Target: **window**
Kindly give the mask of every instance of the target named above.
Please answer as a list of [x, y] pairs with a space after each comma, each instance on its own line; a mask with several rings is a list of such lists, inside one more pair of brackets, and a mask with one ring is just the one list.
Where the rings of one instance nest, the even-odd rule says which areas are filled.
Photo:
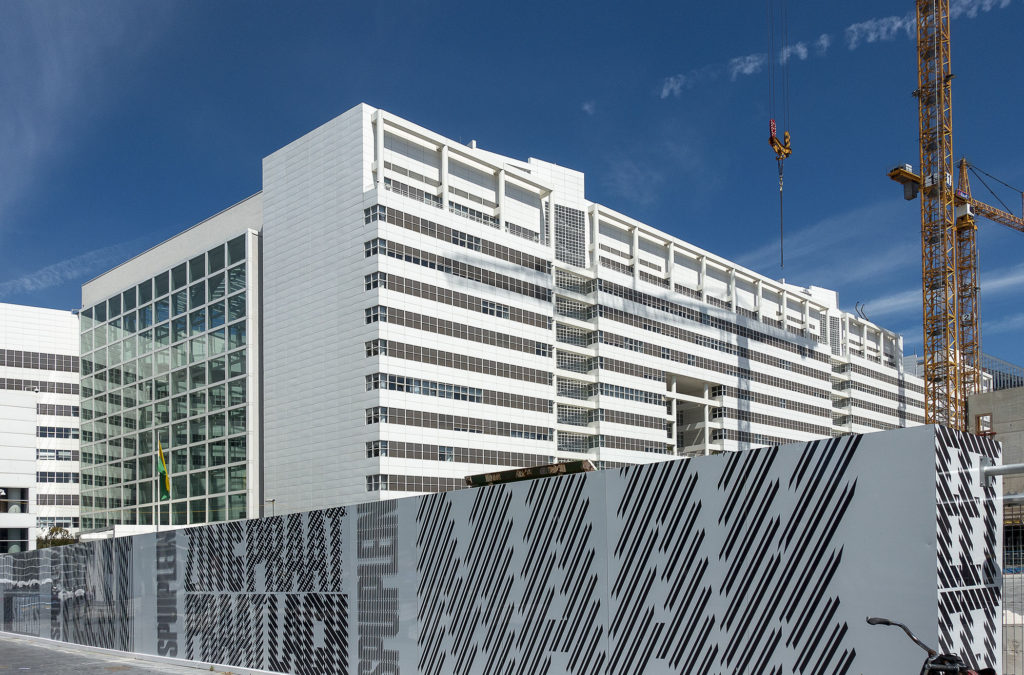
[[482, 300], [482, 305], [481, 310], [483, 313], [502, 318], [508, 319], [510, 315], [510, 311], [509, 307], [498, 303], [486, 300]]
[[975, 433], [984, 436], [991, 436], [995, 434], [993, 427], [992, 413], [983, 413], [975, 416]]
[[241, 235], [227, 243], [228, 261], [229, 266], [230, 265], [245, 259], [245, 235]]
[[379, 441], [370, 441], [366, 442], [366, 456], [369, 458], [380, 456], [388, 456], [389, 448], [389, 442], [385, 440], [383, 441], [377, 440]]
[[176, 290], [183, 287], [187, 284], [187, 271], [186, 264], [182, 263], [171, 270], [171, 276], [172, 288]]
[[364, 286], [365, 290], [370, 290], [379, 286], [387, 289], [387, 274], [382, 272], [375, 272], [364, 277]]

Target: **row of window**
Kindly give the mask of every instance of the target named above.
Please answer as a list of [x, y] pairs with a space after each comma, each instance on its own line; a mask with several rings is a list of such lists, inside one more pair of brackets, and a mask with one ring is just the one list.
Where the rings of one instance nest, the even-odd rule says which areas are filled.
[[[83, 360], [82, 395], [84, 399], [106, 391], [108, 385], [131, 384], [140, 379], [145, 379], [165, 373], [173, 368], [178, 368], [210, 358], [216, 365], [223, 366], [224, 357], [217, 357], [227, 351], [237, 350], [245, 346], [246, 336], [245, 322], [241, 321], [226, 328], [213, 330], [209, 334], [178, 343], [169, 349], [160, 349], [154, 353], [149, 353], [153, 348], [153, 340], [140, 335], [139, 340], [142, 355], [136, 361], [133, 357], [121, 363], [111, 363], [109, 369], [106, 361], [93, 361], [100, 351]], [[157, 344], [161, 346], [168, 344], [166, 335]], [[133, 337], [120, 344], [126, 345], [133, 342]], [[239, 368], [237, 360], [233, 367]]]
[[[169, 474], [174, 475], [185, 473], [191, 470], [201, 470], [209, 467], [214, 468], [229, 464], [235, 464], [247, 461], [246, 437], [241, 436], [165, 451], [165, 459]], [[83, 465], [94, 465], [83, 473], [82, 478], [83, 485], [93, 485], [100, 487], [153, 477], [157, 475], [159, 466], [158, 457], [150, 450], [138, 457], [128, 456], [123, 458], [119, 455], [101, 455], [83, 451]], [[92, 449], [100, 449], [94, 445]]]
[[610, 396], [627, 400], [630, 400], [652, 405], [664, 406], [664, 396], [663, 394], [640, 390], [628, 387], [601, 382], [598, 388], [598, 394], [606, 396]]
[[[664, 370], [649, 367], [633, 362], [622, 361], [604, 356], [591, 357], [562, 350], [556, 350], [556, 368], [582, 374], [597, 370], [607, 370], [631, 376], [664, 383], [666, 375]], [[632, 347], [642, 343], [636, 342], [636, 344], [630, 343]]]
[[[207, 352], [206, 341], [200, 334], [211, 330], [209, 351], [215, 353], [224, 351], [225, 339], [230, 344], [229, 349], [244, 342], [244, 323], [235, 323], [226, 333], [222, 327], [227, 322], [242, 321], [246, 312], [246, 293], [240, 292], [223, 301], [214, 303], [139, 332], [137, 337], [133, 332], [104, 347], [100, 345], [83, 359], [81, 374], [85, 375], [124, 363], [130, 363], [135, 358], [172, 344], [184, 355], [189, 351], [199, 351], [201, 356]], [[186, 347], [184, 340], [193, 338]]]
[[57, 517], [37, 517], [36, 522], [37, 529], [48, 529], [53, 527], [66, 528], [79, 528], [80, 518], [76, 516], [67, 516], [61, 517]]
[[44, 438], [71, 439], [79, 439], [79, 430], [74, 428], [42, 426], [36, 426], [36, 433], [37, 437]]
[[716, 442], [725, 440], [748, 444], [752, 446], [762, 446], [781, 445], [794, 442], [796, 440], [787, 438], [730, 429], [712, 429], [710, 440]]
[[599, 306], [601, 317], [632, 326], [725, 353], [818, 379], [831, 381], [831, 371], [813, 368], [775, 356], [763, 353], [690, 331], [668, 324], [645, 318], [620, 310], [604, 306]]
[[[176, 446], [244, 432], [245, 419], [246, 415], [244, 406], [225, 412], [215, 413], [171, 425], [170, 445]], [[146, 406], [125, 415], [113, 415], [97, 422], [93, 429], [83, 430], [81, 439], [88, 443], [100, 441], [139, 429], [145, 429], [155, 425], [167, 423], [168, 415], [166, 401], [152, 406]], [[191, 411], [188, 406], [186, 397], [181, 397], [173, 401], [175, 419], [181, 419], [188, 416]], [[204, 393], [199, 392], [189, 396], [193, 400], [206, 397]]]
[[36, 504], [42, 506], [79, 506], [79, 494], [45, 494], [37, 493], [36, 498]]
[[560, 396], [580, 400], [584, 400], [588, 399], [594, 395], [596, 388], [596, 384], [560, 377], [557, 380], [557, 395]]
[[579, 294], [588, 294], [596, 290], [596, 280], [587, 278], [562, 269], [555, 269], [555, 284], [557, 288]]
[[79, 461], [79, 450], [52, 449], [36, 449], [36, 460]]
[[555, 311], [557, 315], [563, 316], [581, 321], [589, 321], [597, 315], [596, 306], [586, 304], [579, 301], [562, 297], [557, 297], [555, 305]]
[[551, 262], [539, 257], [463, 232], [393, 208], [376, 205], [364, 210], [364, 222], [368, 224], [380, 220], [445, 242], [449, 242], [514, 264], [546, 274], [551, 272]]
[[920, 401], [912, 401], [904, 393], [895, 392], [890, 389], [882, 389], [860, 382], [852, 380], [843, 380], [833, 384], [833, 389], [837, 391], [844, 391], [852, 389], [879, 397], [894, 401], [903, 406], [913, 406], [919, 408], [923, 408], [923, 403]]
[[924, 424], [924, 416], [907, 412], [908, 411], [895, 409], [871, 402], [855, 399], [851, 399], [850, 404], [854, 407], [897, 418], [902, 422], [910, 421], [919, 424]]
[[0, 366], [46, 370], [62, 372], [78, 372], [79, 366], [79, 360], [77, 356], [4, 349], [0, 349]]
[[40, 381], [38, 380], [29, 380], [14, 378], [0, 378], [0, 390], [25, 391], [37, 391], [41, 393], [49, 393], [79, 395], [79, 384], [75, 383]]
[[656, 429], [662, 431], [670, 429], [671, 424], [663, 418], [649, 416], [606, 409], [593, 409], [561, 404], [557, 405], [557, 423], [578, 426], [587, 426], [592, 423], [602, 421], [638, 427]]
[[834, 430], [829, 426], [818, 425], [749, 411], [723, 407], [715, 407], [710, 410], [710, 419], [733, 419], [743, 422], [747, 422], [808, 433], [823, 437], [830, 437]]
[[514, 467], [527, 467], [552, 463], [556, 459], [546, 455], [481, 449], [384, 440], [366, 441], [366, 454], [367, 458], [378, 457], [385, 457], [420, 460], [492, 465]]
[[[379, 254], [428, 268], [511, 292], [545, 301], [551, 301], [551, 289], [529, 282], [421, 250], [392, 241], [379, 238], [364, 242], [364, 256], [369, 257]], [[367, 279], [367, 290], [371, 286]]]
[[475, 433], [543, 441], [552, 441], [553, 428], [501, 421], [489, 420], [437, 413], [385, 407], [366, 408], [365, 415], [366, 424], [388, 423], [393, 424], [471, 433]]
[[[86, 401], [82, 410], [85, 430], [105, 430], [102, 425], [112, 423], [119, 428], [122, 424], [130, 430], [152, 426], [155, 419], [158, 425], [170, 422], [172, 413], [175, 420], [246, 403], [246, 380], [238, 377], [241, 373], [236, 373], [229, 382], [215, 384], [205, 389], [205, 372], [200, 364], [198, 377], [194, 367], [173, 372], [168, 380], [167, 376], [141, 382]], [[176, 397], [170, 402], [166, 401], [167, 397]], [[123, 415], [114, 417], [123, 411]]]
[[426, 347], [381, 339], [377, 339], [365, 343], [367, 357], [378, 355], [424, 363], [541, 384], [550, 384], [552, 379], [550, 372], [471, 356], [438, 350]]
[[[648, 440], [600, 434], [596, 435], [585, 435], [559, 431], [557, 445], [559, 452], [585, 453], [598, 448], [611, 448], [659, 454], [670, 454], [670, 449], [666, 443]], [[617, 466], [624, 466], [628, 464], [615, 462], [600, 462], [600, 468], [613, 468]]]
[[[790, 379], [766, 375], [737, 365], [726, 364], [658, 345], [638, 341], [641, 347], [638, 351], [654, 357], [672, 361], [694, 367], [748, 380], [831, 401], [831, 392], [823, 389], [819, 389], [796, 382]], [[599, 331], [600, 342], [626, 348], [627, 343], [630, 339], [604, 331]]]
[[491, 209], [497, 208], [497, 203], [453, 186], [449, 185], [447, 191], [451, 194], [476, 203]]
[[245, 259], [245, 235], [243, 234], [229, 241], [191, 259], [140, 283], [137, 287], [126, 290], [91, 308], [85, 308], [80, 313], [83, 331], [91, 328], [97, 323], [102, 323], [134, 308], [145, 304], [170, 292], [185, 287], [190, 281], [195, 281]]
[[247, 495], [243, 493], [202, 498], [156, 505], [147, 505], [136, 508], [111, 507], [117, 510], [102, 512], [92, 512], [82, 517], [82, 526], [84, 530], [101, 529], [117, 524], [140, 525], [152, 525], [154, 521], [154, 508], [159, 508], [161, 525], [183, 525], [246, 519], [247, 515]]
[[406, 184], [388, 177], [384, 177], [384, 186], [387, 190], [406, 197], [438, 208], [442, 208], [442, 199], [438, 196], [432, 193]]
[[668, 422], [663, 418], [654, 417], [639, 414], [601, 408], [596, 411], [597, 417], [600, 421], [661, 430], [669, 430], [672, 424]]
[[[641, 270], [639, 273], [639, 278], [644, 281], [668, 289], [671, 287], [669, 281], [661, 277]], [[646, 261], [640, 260], [641, 265], [649, 264]]]
[[866, 426], [880, 430], [887, 430], [899, 427], [898, 426], [873, 419], [854, 415], [838, 415], [834, 417], [833, 423], [837, 426], [845, 426], [852, 423], [853, 424]]
[[602, 356], [596, 358], [596, 364], [597, 368], [632, 376], [661, 382], [665, 382], [665, 371], [641, 365], [634, 362], [630, 362], [622, 361]]
[[830, 361], [830, 355], [812, 350], [805, 346], [727, 321], [692, 308], [677, 304], [671, 301], [615, 284], [606, 280], [598, 280], [599, 290], [635, 303], [651, 307], [696, 323], [709, 326], [718, 330], [736, 335], [739, 337], [771, 345], [790, 352], [826, 363]]
[[783, 398], [722, 385], [711, 387], [710, 394], [712, 398], [725, 396], [741, 400], [750, 401], [766, 405], [832, 419], [832, 411], [825, 408], [810, 405]]
[[465, 479], [430, 476], [418, 476], [374, 474], [366, 477], [366, 488], [367, 492], [384, 491], [437, 492], [462, 489], [467, 487]]
[[435, 302], [486, 314], [545, 329], [551, 329], [551, 317], [515, 307], [510, 307], [496, 302], [418, 281], [406, 279], [389, 273], [388, 278], [388, 289], [396, 292], [418, 297]]
[[[500, 228], [500, 223], [497, 217], [482, 212], [478, 210], [459, 203], [449, 199], [449, 212], [494, 228]], [[456, 188], [449, 191], [452, 192], [459, 192]]]
[[919, 385], [913, 383], [907, 382], [903, 376], [895, 377], [872, 370], [855, 363], [846, 363], [834, 367], [833, 372], [841, 374], [851, 371], [886, 383], [886, 384], [917, 393], [923, 394], [923, 388]]
[[36, 473], [36, 483], [70, 483], [79, 484], [79, 472], [64, 472], [40, 471]]
[[552, 411], [552, 402], [547, 399], [484, 389], [384, 373], [376, 373], [366, 376], [366, 391], [381, 389], [485, 404], [548, 413]]
[[66, 416], [79, 417], [79, 407], [71, 405], [43, 404], [37, 404], [37, 414], [40, 415]]
[[435, 188], [440, 186], [441, 184], [438, 180], [428, 177], [420, 173], [393, 163], [389, 161], [384, 161], [384, 169], [392, 171], [400, 175], [409, 177], [426, 184], [430, 185]]
[[669, 444], [648, 440], [602, 434], [590, 437], [590, 448], [597, 448], [601, 447], [659, 454], [668, 454], [670, 451]]
[[632, 265], [627, 265], [600, 255], [599, 260], [600, 265], [629, 276], [633, 276], [634, 269]]
[[506, 220], [504, 224], [507, 232], [515, 236], [535, 242], [540, 242], [540, 235], [539, 233]]
[[629, 253], [618, 250], [604, 243], [600, 243], [598, 247], [599, 250], [613, 254], [622, 258], [626, 260], [632, 260], [632, 257]]
[[[170, 499], [174, 500], [232, 492], [244, 491], [246, 487], [246, 466], [240, 465], [176, 475], [170, 478]], [[159, 478], [152, 480], [142, 480], [137, 483], [116, 483], [111, 481], [109, 489], [82, 490], [82, 506], [89, 509], [119, 508], [123, 506], [135, 506], [154, 502], [159, 495]]]
[[580, 407], [567, 405], [559, 403], [557, 407], [557, 423], [577, 426], [586, 426], [593, 421], [596, 414], [596, 410]]
[[552, 346], [546, 343], [516, 336], [503, 332], [492, 331], [478, 326], [471, 326], [391, 307], [378, 306], [365, 310], [367, 323], [380, 321], [437, 334], [530, 354], [546, 357], [551, 355]]

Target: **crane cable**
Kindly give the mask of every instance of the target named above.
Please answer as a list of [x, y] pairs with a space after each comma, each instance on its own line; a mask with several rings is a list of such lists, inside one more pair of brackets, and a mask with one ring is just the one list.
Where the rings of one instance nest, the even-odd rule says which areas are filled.
[[[783, 195], [784, 179], [784, 160], [791, 155], [790, 135], [788, 130], [790, 125], [788, 50], [788, 11], [785, 0], [778, 0], [781, 7], [775, 8], [776, 0], [767, 0], [767, 22], [769, 47], [767, 57], [768, 73], [770, 124], [770, 145], [776, 153], [778, 169], [780, 236], [780, 267], [784, 267], [784, 250], [783, 245], [784, 223]], [[778, 139], [775, 117], [777, 110], [776, 91], [779, 78], [782, 82], [778, 86], [780, 90], [784, 136], [783, 142]], [[776, 35], [778, 31], [782, 48], [776, 49]], [[776, 15], [778, 13], [780, 26], [776, 30]], [[776, 58], [780, 59], [778, 69], [775, 62]]]
[[[1006, 204], [992, 189], [979, 174], [979, 172], [985, 175], [1009, 189], [1022, 195], [1022, 204], [1024, 204], [1024, 192], [1008, 184], [1000, 179], [968, 162], [967, 164], [968, 168], [993, 196], [1004, 208], [1007, 212], [1012, 214], [1013, 212]], [[1024, 213], [1024, 207], [1022, 207], [1022, 213]]]

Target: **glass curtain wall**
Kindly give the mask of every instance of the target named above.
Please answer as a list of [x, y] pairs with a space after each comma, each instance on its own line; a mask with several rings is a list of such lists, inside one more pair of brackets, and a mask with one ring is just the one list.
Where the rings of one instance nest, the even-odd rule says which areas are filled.
[[[179, 264], [92, 307], [81, 309], [81, 475], [82, 530], [104, 529], [115, 524], [152, 525], [159, 505], [161, 525], [180, 525], [240, 519], [247, 517], [246, 300], [247, 277], [246, 234]], [[157, 442], [162, 446], [170, 473], [171, 501], [159, 502]]]

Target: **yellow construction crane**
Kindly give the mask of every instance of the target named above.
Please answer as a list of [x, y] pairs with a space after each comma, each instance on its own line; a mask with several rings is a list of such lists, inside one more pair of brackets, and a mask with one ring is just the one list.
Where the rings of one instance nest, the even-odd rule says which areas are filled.
[[975, 200], [971, 195], [966, 160], [961, 160], [957, 187], [953, 185], [951, 93], [949, 0], [916, 0], [918, 74], [918, 87], [914, 94], [918, 101], [919, 121], [920, 174], [914, 174], [909, 164], [892, 169], [888, 176], [904, 185], [904, 197], [909, 200], [920, 195], [921, 213], [925, 422], [943, 424], [960, 430], [969, 430], [966, 409], [967, 396], [981, 390], [981, 339], [978, 315], [978, 263], [974, 215], [980, 215], [1024, 232], [1024, 219]]

